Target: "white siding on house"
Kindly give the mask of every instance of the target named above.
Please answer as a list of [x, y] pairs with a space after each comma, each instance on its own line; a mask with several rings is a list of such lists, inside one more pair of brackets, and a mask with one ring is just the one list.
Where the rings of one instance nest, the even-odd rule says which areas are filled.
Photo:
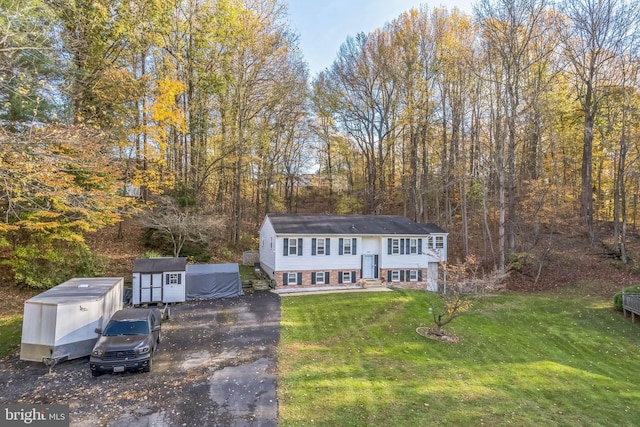
[[[386, 269], [393, 269], [397, 268], [402, 269], [406, 269], [427, 268], [428, 256], [425, 255], [425, 246], [428, 236], [393, 236], [382, 238], [382, 248], [380, 260], [380, 267]], [[416, 239], [418, 244], [417, 253], [413, 254], [399, 253], [401, 254], [389, 254], [389, 240], [394, 240], [396, 239], [404, 242], [408, 239]], [[405, 245], [401, 252], [406, 252], [406, 242]], [[423, 243], [420, 248], [419, 243]]]
[[427, 279], [427, 291], [438, 292], [438, 263], [434, 263], [430, 262], [429, 265]]
[[270, 221], [264, 221], [260, 231], [260, 246], [259, 250], [260, 254], [260, 260], [262, 267], [269, 275], [275, 270], [276, 262], [276, 251], [277, 243], [276, 234]]
[[447, 262], [447, 234], [431, 234], [425, 243], [425, 252], [428, 257], [430, 262]]
[[[360, 269], [362, 239], [356, 237], [355, 255], [339, 255], [339, 239], [353, 238], [350, 236], [309, 236], [296, 235], [288, 236], [278, 236], [275, 254], [275, 271], [304, 270], [325, 270], [329, 268], [333, 270], [350, 269]], [[329, 238], [330, 242], [329, 255], [312, 255], [312, 238]], [[285, 239], [302, 239], [302, 255], [284, 255], [284, 247]]]
[[374, 255], [379, 255], [381, 252], [381, 238], [377, 236], [373, 237], [367, 236], [362, 238], [362, 254], [360, 255], [365, 255], [369, 254]]

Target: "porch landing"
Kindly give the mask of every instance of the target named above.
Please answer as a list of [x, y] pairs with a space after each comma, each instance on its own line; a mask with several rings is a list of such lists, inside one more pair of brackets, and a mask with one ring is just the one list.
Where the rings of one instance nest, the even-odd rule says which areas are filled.
[[364, 288], [358, 285], [352, 285], [354, 286], [328, 287], [300, 288], [292, 288], [271, 290], [271, 292], [278, 294], [281, 296], [294, 296], [316, 294], [341, 293], [354, 292], [382, 292], [393, 291], [385, 286], [373, 286]]

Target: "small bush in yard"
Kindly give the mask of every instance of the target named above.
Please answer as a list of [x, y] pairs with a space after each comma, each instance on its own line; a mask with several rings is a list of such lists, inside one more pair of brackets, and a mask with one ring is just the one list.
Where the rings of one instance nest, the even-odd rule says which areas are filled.
[[633, 285], [635, 286], [628, 287], [619, 292], [614, 295], [614, 309], [618, 311], [623, 311], [622, 304], [622, 294], [625, 293], [640, 293], [640, 285]]

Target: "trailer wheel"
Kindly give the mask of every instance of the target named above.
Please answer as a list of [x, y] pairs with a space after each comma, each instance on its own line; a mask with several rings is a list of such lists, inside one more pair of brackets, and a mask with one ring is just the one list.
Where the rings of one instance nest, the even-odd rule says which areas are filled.
[[101, 375], [101, 372], [98, 370], [92, 370], [91, 373], [93, 377], [97, 377]]

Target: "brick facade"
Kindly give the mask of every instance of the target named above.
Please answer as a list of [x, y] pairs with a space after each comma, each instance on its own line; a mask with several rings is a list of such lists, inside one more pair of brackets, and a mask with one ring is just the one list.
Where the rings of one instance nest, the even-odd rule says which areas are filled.
[[[281, 271], [274, 274], [276, 283], [276, 289], [292, 286], [303, 288], [307, 288], [323, 286], [330, 287], [339, 287], [360, 285], [361, 276], [359, 270], [300, 270], [296, 271]], [[426, 289], [427, 283], [427, 268], [419, 269], [421, 281], [411, 281], [406, 278], [402, 281], [387, 281], [389, 269], [381, 269], [380, 274], [380, 280], [388, 286], [406, 289], [418, 289], [422, 290]], [[286, 273], [294, 273], [301, 278], [301, 282], [294, 285], [289, 284], [285, 285], [283, 275]], [[313, 274], [321, 271], [329, 274], [329, 281], [324, 280], [324, 283], [313, 283], [312, 273]], [[351, 272], [355, 279], [347, 282], [340, 283], [339, 275], [344, 272]]]

